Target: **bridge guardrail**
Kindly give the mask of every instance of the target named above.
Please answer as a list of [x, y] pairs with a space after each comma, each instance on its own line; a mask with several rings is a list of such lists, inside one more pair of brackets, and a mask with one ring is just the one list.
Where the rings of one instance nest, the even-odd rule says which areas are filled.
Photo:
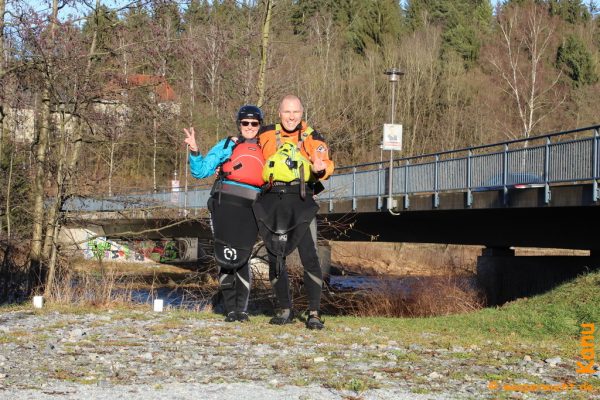
[[[550, 185], [557, 184], [591, 182], [593, 186], [592, 201], [596, 202], [599, 198], [598, 181], [600, 177], [600, 124], [588, 127], [527, 138], [416, 156], [394, 159], [392, 166], [392, 195], [405, 197], [405, 208], [409, 207], [407, 195], [429, 193], [434, 195], [436, 207], [439, 203], [439, 193], [457, 191], [467, 192], [467, 206], [471, 205], [473, 191], [487, 190], [493, 180], [499, 181], [505, 195], [513, 184], [533, 184], [544, 183], [546, 204], [551, 200]], [[320, 201], [328, 201], [331, 209], [335, 199], [352, 200], [355, 209], [357, 198], [377, 197], [379, 208], [383, 206], [383, 198], [389, 195], [389, 162], [375, 162], [337, 168], [336, 173], [325, 182], [325, 190], [319, 197]], [[143, 207], [204, 208], [211, 189], [192, 190], [130, 195], [119, 195], [101, 199], [72, 198], [65, 204], [64, 211], [112, 211]]]

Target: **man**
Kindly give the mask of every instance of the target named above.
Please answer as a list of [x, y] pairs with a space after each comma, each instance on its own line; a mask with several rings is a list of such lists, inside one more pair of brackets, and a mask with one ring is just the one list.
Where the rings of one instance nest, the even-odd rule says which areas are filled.
[[[277, 300], [279, 309], [269, 323], [281, 325], [293, 322], [294, 317], [292, 309], [288, 275], [285, 266], [285, 258], [297, 247], [304, 270], [304, 284], [309, 300], [306, 325], [310, 329], [322, 329], [324, 325], [320, 315], [320, 305], [323, 280], [317, 250], [316, 223], [316, 214], [319, 208], [314, 199], [315, 189], [320, 186], [319, 180], [326, 179], [334, 172], [334, 162], [329, 159], [328, 148], [322, 136], [307, 125], [302, 119], [303, 107], [299, 97], [287, 94], [282, 100], [279, 109], [280, 124], [267, 126], [260, 130], [259, 140], [267, 166], [271, 167], [263, 176], [268, 182], [268, 190], [255, 202], [254, 209], [260, 231], [268, 251], [269, 263], [269, 275]], [[284, 147], [290, 147], [289, 151], [282, 156], [285, 160], [281, 161], [280, 153]], [[296, 176], [296, 179], [280, 178], [283, 176]], [[292, 152], [300, 155], [291, 156]]]

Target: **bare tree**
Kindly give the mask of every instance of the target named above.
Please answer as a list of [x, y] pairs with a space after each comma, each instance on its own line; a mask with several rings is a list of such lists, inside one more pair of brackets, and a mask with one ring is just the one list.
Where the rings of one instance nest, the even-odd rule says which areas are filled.
[[[4, 75], [5, 66], [5, 53], [4, 49], [5, 37], [4, 31], [5, 27], [5, 0], [0, 0], [0, 79], [1, 81]], [[4, 120], [5, 116], [4, 103], [4, 85], [1, 85], [0, 90], [0, 163], [1, 163], [3, 155], [4, 128]], [[0, 232], [2, 224], [1, 219], [0, 220]]]
[[265, 0], [265, 10], [262, 28], [261, 55], [261, 60], [258, 81], [258, 99], [257, 106], [262, 107], [265, 98], [266, 78], [266, 73], [268, 57], [269, 39], [270, 27], [272, 16], [272, 12], [275, 1], [273, 0]]
[[[46, 159], [49, 141], [51, 112], [51, 95], [53, 76], [53, 67], [52, 58], [48, 58], [46, 63], [42, 64], [43, 86], [41, 96], [41, 100], [40, 125], [35, 142], [37, 143], [36, 149], [34, 155], [35, 164], [33, 194], [33, 204], [32, 217], [33, 223], [30, 252], [29, 255], [29, 269], [32, 280], [31, 285], [35, 282], [41, 282], [42, 274], [41, 268], [43, 261], [43, 234], [45, 217], [44, 206], [44, 182], [46, 171]], [[58, 0], [53, 0], [50, 18], [49, 34], [50, 46], [52, 46], [56, 38], [58, 7]]]
[[[5, 37], [4, 31], [5, 25], [5, 7], [6, 5], [5, 0], [0, 0], [0, 82], [2, 82], [5, 72], [5, 53], [4, 49]], [[0, 165], [2, 165], [4, 155], [5, 125], [5, 113], [4, 100], [5, 96], [4, 91], [4, 84], [0, 84]], [[7, 190], [8, 191], [7, 196], [6, 213], [8, 234], [10, 237], [10, 232], [9, 223], [10, 225], [9, 208], [10, 190], [12, 171], [12, 157], [11, 159], [9, 176]], [[2, 216], [0, 214], [0, 235], [4, 229]]]
[[70, 107], [68, 119], [74, 121], [72, 131], [68, 132], [65, 125], [67, 121], [67, 114], [63, 108], [60, 114], [59, 156], [56, 174], [57, 193], [52, 206], [48, 212], [46, 231], [46, 238], [43, 250], [43, 257], [48, 260], [48, 271], [45, 281], [45, 294], [49, 296], [52, 292], [56, 268], [56, 263], [58, 250], [57, 243], [61, 225], [60, 211], [70, 190], [70, 185], [78, 163], [82, 144], [82, 132], [83, 128], [79, 116], [79, 109], [89, 107], [91, 98], [88, 93], [96, 51], [98, 34], [98, 13], [100, 6], [100, 0], [96, 0], [94, 12], [91, 17], [95, 19], [84, 71], [82, 77], [81, 88], [75, 85], [71, 99], [68, 103]]
[[502, 90], [512, 102], [520, 125], [516, 130], [504, 122], [500, 122], [509, 138], [528, 137], [541, 121], [562, 105], [565, 99], [560, 93], [558, 86], [561, 73], [548, 64], [556, 32], [556, 19], [548, 16], [545, 5], [528, 2], [523, 5], [506, 5], [498, 17], [498, 41], [488, 48], [488, 59], [498, 76]]

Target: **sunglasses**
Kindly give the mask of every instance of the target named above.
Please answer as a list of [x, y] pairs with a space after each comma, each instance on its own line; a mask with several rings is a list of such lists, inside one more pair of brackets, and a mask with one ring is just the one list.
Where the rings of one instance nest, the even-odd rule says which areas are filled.
[[253, 127], [257, 127], [261, 124], [257, 121], [240, 121], [240, 125], [245, 127], [249, 125], [251, 125]]

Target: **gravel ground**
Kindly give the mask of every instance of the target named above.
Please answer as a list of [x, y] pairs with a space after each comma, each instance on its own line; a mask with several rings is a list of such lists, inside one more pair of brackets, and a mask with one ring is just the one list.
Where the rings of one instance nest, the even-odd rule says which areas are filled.
[[571, 388], [555, 393], [549, 389], [536, 393], [521, 390], [503, 391], [489, 386], [497, 376], [512, 376], [514, 384], [545, 384], [547, 388], [555, 388], [563, 382], [577, 382], [573, 362], [554, 357], [543, 360], [495, 351], [489, 353], [499, 361], [494, 365], [478, 362], [478, 354], [488, 349], [455, 347], [441, 348], [395, 342], [373, 327], [350, 327], [339, 321], [328, 321], [326, 330], [319, 332], [307, 331], [301, 322], [285, 327], [270, 326], [264, 316], [254, 317], [251, 324], [224, 323], [219, 315], [169, 312], [157, 313], [137, 309], [84, 313], [21, 310], [0, 312], [0, 399], [219, 399], [269, 400], [280, 399], [382, 399], [549, 398], [600, 398], [597, 393]]

